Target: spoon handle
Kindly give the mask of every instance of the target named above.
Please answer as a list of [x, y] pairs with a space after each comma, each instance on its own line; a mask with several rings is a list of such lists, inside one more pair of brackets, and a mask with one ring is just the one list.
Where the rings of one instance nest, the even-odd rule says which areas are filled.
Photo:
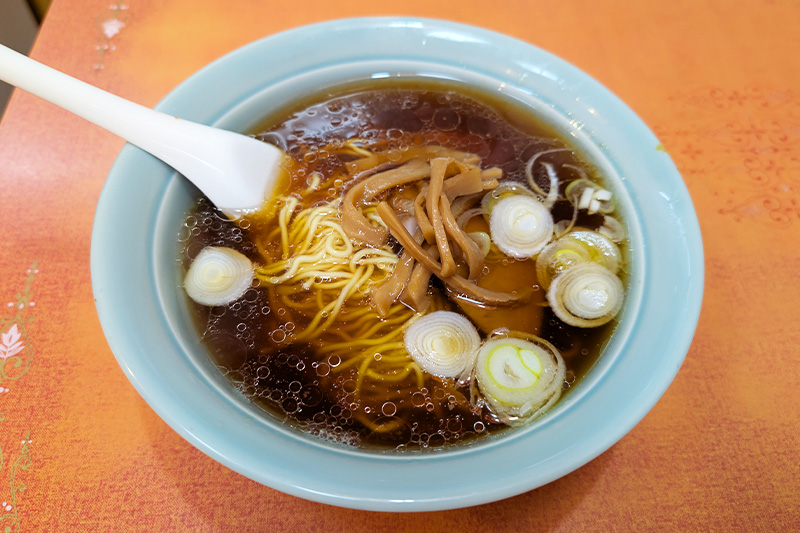
[[102, 90], [33, 60], [0, 44], [0, 79], [57, 105], [119, 136], [165, 162], [192, 181], [217, 207], [229, 210], [250, 209], [259, 207], [270, 190], [283, 153], [273, 146], [242, 135], [188, 121], [147, 108]]

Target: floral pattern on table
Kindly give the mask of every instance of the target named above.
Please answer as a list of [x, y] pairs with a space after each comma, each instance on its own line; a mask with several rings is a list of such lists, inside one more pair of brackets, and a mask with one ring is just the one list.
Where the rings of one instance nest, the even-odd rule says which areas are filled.
[[750, 221], [785, 228], [800, 221], [800, 157], [796, 148], [800, 143], [800, 93], [751, 86], [738, 89], [713, 87], [686, 91], [669, 96], [670, 109], [678, 110], [681, 127], [672, 129], [655, 127], [655, 132], [674, 157], [689, 188], [715, 187], [712, 194], [719, 198], [718, 214], [735, 222]]
[[[38, 271], [36, 262], [27, 270], [27, 279], [24, 289], [16, 294], [15, 300], [9, 302], [0, 318], [0, 399], [11, 393], [18, 382], [29, 370], [34, 359], [34, 350], [28, 335], [27, 326], [34, 318], [29, 311], [36, 306], [32, 298], [32, 286], [34, 278]], [[32, 441], [29, 429], [20, 441], [18, 453], [11, 452], [4, 440], [0, 440], [0, 525], [2, 533], [20, 532], [20, 517], [18, 511], [20, 497], [27, 487], [22, 477], [31, 465], [30, 449]], [[0, 425], [4, 422], [8, 416], [0, 403]], [[5, 432], [0, 432], [3, 437], [9, 437]]]

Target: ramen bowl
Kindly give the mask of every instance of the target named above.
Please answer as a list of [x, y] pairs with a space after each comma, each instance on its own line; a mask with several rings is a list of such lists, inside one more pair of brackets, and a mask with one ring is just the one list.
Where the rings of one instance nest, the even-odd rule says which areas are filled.
[[640, 421], [664, 393], [684, 359], [696, 326], [704, 284], [702, 246], [696, 216], [681, 177], [653, 134], [620, 100], [584, 73], [540, 49], [496, 33], [442, 21], [394, 18], [372, 18], [335, 21], [296, 29], [261, 40], [229, 54], [188, 79], [158, 105], [159, 111], [235, 131], [251, 131], [264, 117], [326, 87], [379, 78], [418, 78], [452, 80], [508, 99], [542, 117], [571, 141], [587, 160], [597, 167], [616, 193], [618, 206], [628, 227], [629, 261], [626, 302], [613, 334], [593, 368], [550, 412], [536, 421], [469, 443], [410, 453], [365, 450], [332, 443], [304, 433], [269, 415], [233, 388], [212, 361], [195, 328], [183, 290], [177, 254], [178, 231], [199, 193], [171, 168], [134, 147], [125, 146], [112, 170], [98, 204], [92, 241], [91, 266], [97, 309], [110, 347], [133, 386], [160, 417], [189, 442], [214, 459], [249, 478], [286, 493], [329, 504], [369, 510], [398, 511], [440, 510], [486, 503], [534, 489], [575, 470], [608, 449]]

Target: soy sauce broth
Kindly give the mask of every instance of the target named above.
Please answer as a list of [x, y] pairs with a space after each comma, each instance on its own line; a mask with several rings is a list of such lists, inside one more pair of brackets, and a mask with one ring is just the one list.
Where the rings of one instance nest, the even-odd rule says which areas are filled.
[[[191, 303], [198, 330], [213, 360], [235, 388], [275, 417], [321, 438], [367, 449], [418, 449], [468, 442], [506, 428], [487, 408], [469, 408], [470, 389], [439, 378], [427, 377], [423, 387], [401, 383], [388, 402], [355, 396], [353, 372], [333, 373], [337, 362], [318, 357], [313, 347], [302, 344], [282, 346], [283, 338], [308, 324], [286, 320], [287, 310], [271, 304], [263, 288], [252, 288], [229, 306], [208, 308]], [[545, 149], [570, 147], [552, 128], [513, 103], [463, 87], [439, 82], [401, 82], [397, 80], [376, 80], [367, 84], [353, 85], [307, 99], [264, 120], [255, 133], [257, 138], [281, 146], [297, 163], [288, 190], [304, 190], [315, 176], [325, 179], [343, 171], [346, 160], [324, 149], [332, 143], [356, 138], [373, 150], [400, 153], [412, 146], [438, 145], [479, 155], [482, 168], [501, 167], [505, 180], [525, 182], [524, 165], [532, 155]], [[613, 323], [594, 329], [579, 329], [564, 324], [542, 303], [544, 291], [539, 290], [533, 301], [521, 308], [473, 309], [468, 315], [476, 320], [483, 336], [495, 325], [521, 327], [548, 340], [559, 349], [567, 364], [566, 390], [582, 378], [598, 358], [613, 329]], [[264, 220], [244, 218], [232, 223], [205, 199], [200, 200], [181, 230], [180, 258], [186, 267], [205, 246], [228, 246], [255, 260], [259, 257], [251, 236], [266, 230]], [[527, 279], [535, 286], [534, 261], [509, 261], [506, 272], [488, 276], [487, 288], [504, 291], [509, 280]], [[562, 168], [565, 163], [582, 167], [597, 183], [603, 181], [573, 150], [549, 154], [547, 160]], [[319, 192], [317, 200], [328, 200], [343, 194], [349, 184], [344, 182]], [[552, 208], [555, 219], [572, 217], [572, 205], [562, 200]], [[603, 217], [581, 214], [577, 225], [589, 228], [600, 227]], [[395, 431], [373, 432], [368, 424], [398, 419]], [[546, 191], [548, 178], [540, 167], [534, 175]], [[444, 291], [440, 282], [433, 277], [433, 291]], [[562, 182], [577, 178], [560, 173]]]

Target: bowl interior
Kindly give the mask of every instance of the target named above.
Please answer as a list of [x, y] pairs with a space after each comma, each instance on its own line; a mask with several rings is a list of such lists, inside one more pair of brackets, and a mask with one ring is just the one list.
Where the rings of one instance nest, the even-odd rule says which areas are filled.
[[[631, 262], [625, 306], [617, 327], [602, 356], [582, 382], [545, 417], [531, 425], [484, 439], [472, 445], [416, 454], [373, 453], [339, 446], [300, 433], [254, 406], [231, 387], [210, 360], [195, 331], [181, 287], [181, 275], [176, 258], [178, 229], [198, 192], [167, 166], [134, 148], [126, 146], [111, 173], [98, 208], [92, 246], [92, 274], [98, 310], [109, 344], [134, 386], [162, 418], [197, 447], [238, 472], [282, 491], [323, 502], [371, 510], [431, 510], [483, 503], [538, 487], [580, 466], [611, 446], [642, 418], [663, 393], [683, 360], [696, 324], [702, 287], [702, 251], [696, 218], [681, 178], [653, 135], [624, 104], [584, 74], [545, 52], [501, 35], [445, 22], [401, 19], [358, 19], [311, 26], [274, 36], [234, 52], [189, 79], [158, 106], [163, 112], [237, 131], [249, 131], [274, 110], [328, 87], [371, 78], [421, 77], [451, 80], [517, 101], [556, 126], [612, 184], [629, 230]], [[680, 317], [664, 325], [665, 312]]]
[[[628, 223], [632, 250], [631, 267], [628, 272], [629, 290], [624, 311], [614, 332], [601, 357], [588, 374], [558, 405], [546, 418], [552, 417], [576, 401], [599, 380], [620, 353], [627, 329], [634, 322], [628, 318], [636, 315], [641, 298], [642, 278], [641, 230], [628, 195], [623, 193], [624, 183], [613, 164], [591, 137], [582, 134], [574, 119], [560, 113], [549, 103], [490, 77], [432, 62], [398, 60], [380, 61], [361, 61], [312, 70], [263, 88], [223, 114], [213, 125], [234, 131], [252, 131], [266, 115], [286, 107], [310, 94], [315, 94], [348, 83], [379, 77], [399, 80], [416, 79], [441, 79], [479, 89], [488, 94], [500, 94], [535, 115], [547, 117], [547, 122], [566, 135], [590, 164], [597, 166], [616, 191], [622, 218]], [[176, 175], [171, 180], [158, 209], [153, 253], [155, 265], [157, 289], [166, 322], [197, 372], [218, 388], [218, 393], [227, 397], [232, 403], [277, 431], [285, 431], [296, 437], [310, 439], [311, 444], [328, 447], [336, 445], [291, 429], [285, 424], [271, 417], [233, 389], [212, 362], [194, 327], [185, 295], [174, 288], [182, 285], [182, 271], [176, 267], [176, 232], [199, 193], [188, 181]], [[487, 445], [500, 436], [496, 436], [469, 443], [469, 447]], [[461, 452], [459, 445], [446, 447], [441, 453]], [[527, 430], [542, 424], [547, 418], [534, 422]], [[346, 451], [364, 452], [346, 447]], [[503, 438], [510, 436], [504, 431]]]

